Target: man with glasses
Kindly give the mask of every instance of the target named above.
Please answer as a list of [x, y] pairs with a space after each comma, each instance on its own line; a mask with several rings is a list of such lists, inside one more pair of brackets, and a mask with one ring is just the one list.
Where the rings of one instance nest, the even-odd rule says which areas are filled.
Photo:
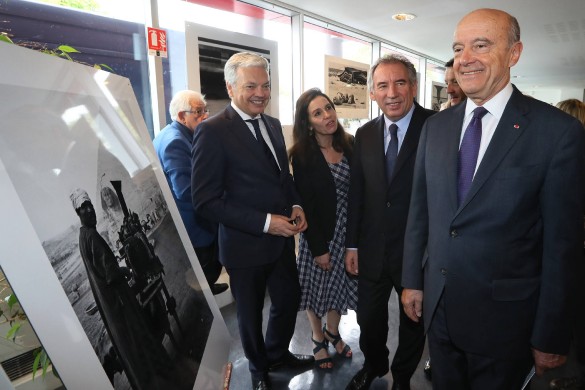
[[207, 220], [196, 214], [191, 201], [191, 146], [194, 133], [197, 126], [208, 117], [209, 112], [206, 107], [205, 97], [198, 92], [188, 90], [184, 90], [177, 93], [172, 99], [169, 106], [170, 115], [173, 122], [165, 127], [154, 139], [154, 146], [178, 209], [208, 283], [214, 295], [224, 292], [229, 286], [225, 283], [215, 283], [220, 275], [222, 267], [218, 259], [217, 224]]

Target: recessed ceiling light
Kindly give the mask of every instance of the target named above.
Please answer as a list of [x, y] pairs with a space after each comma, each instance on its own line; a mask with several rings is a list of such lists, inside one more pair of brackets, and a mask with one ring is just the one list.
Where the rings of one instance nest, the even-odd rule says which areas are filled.
[[393, 15], [392, 14], [392, 18], [399, 21], [408, 21], [413, 19], [416, 18], [416, 15], [409, 13], [398, 13]]

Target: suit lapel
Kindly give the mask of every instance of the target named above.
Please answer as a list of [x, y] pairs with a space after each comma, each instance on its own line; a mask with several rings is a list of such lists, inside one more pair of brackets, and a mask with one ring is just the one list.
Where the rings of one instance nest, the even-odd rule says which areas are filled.
[[449, 202], [453, 210], [457, 210], [458, 206], [458, 196], [457, 192], [458, 184], [458, 155], [461, 137], [462, 128], [465, 112], [465, 108], [466, 104], [460, 104], [452, 109], [454, 114], [449, 117], [449, 121], [445, 125], [446, 130], [445, 133], [445, 140], [447, 147], [444, 157], [446, 160], [445, 164], [448, 187]]
[[[282, 129], [277, 126], [266, 115], [262, 114], [262, 118], [266, 126], [267, 131], [276, 155], [277, 157], [278, 164], [280, 168], [280, 174], [281, 178], [285, 167], [288, 162], [285, 145], [282, 142]], [[286, 151], [283, 154], [282, 151]]]
[[373, 124], [373, 130], [372, 135], [374, 136], [368, 138], [368, 144], [364, 146], [364, 150], [370, 151], [374, 151], [372, 157], [373, 161], [372, 168], [372, 173], [377, 181], [384, 182], [386, 181], [385, 174], [385, 160], [384, 137], [384, 129], [385, 123], [383, 114], [378, 117], [378, 118]]
[[511, 149], [516, 141], [529, 125], [529, 121], [526, 117], [526, 108], [521, 104], [522, 94], [515, 90], [505, 109], [483, 158], [478, 168], [468, 194], [465, 200], [461, 205], [460, 210], [469, 202], [482, 187], [491, 176]]
[[415, 102], [415, 108], [410, 122], [404, 139], [399, 151], [390, 184], [394, 179], [398, 173], [410, 156], [413, 153], [417, 150], [418, 142], [424, 121], [420, 114], [421, 112], [419, 106]]
[[234, 109], [229, 105], [225, 111], [226, 117], [230, 122], [230, 128], [231, 132], [238, 140], [240, 145], [248, 150], [250, 155], [260, 163], [267, 166], [273, 172], [273, 168], [270, 163], [266, 158], [260, 144], [252, 133], [248, 126]]

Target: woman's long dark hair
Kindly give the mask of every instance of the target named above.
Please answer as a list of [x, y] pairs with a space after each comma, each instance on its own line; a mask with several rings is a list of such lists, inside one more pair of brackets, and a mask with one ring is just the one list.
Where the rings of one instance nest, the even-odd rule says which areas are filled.
[[[299, 98], [296, 103], [295, 115], [293, 129], [293, 145], [289, 150], [289, 159], [297, 158], [301, 160], [306, 158], [310, 150], [318, 150], [319, 146], [315, 138], [314, 132], [310, 134], [309, 129], [310, 124], [309, 119], [308, 107], [313, 100], [320, 96], [325, 97], [335, 110], [335, 106], [331, 99], [318, 88], [311, 88], [303, 93]], [[337, 128], [333, 136], [332, 146], [338, 152], [342, 152], [346, 154], [351, 154], [351, 135], [347, 134], [338, 119], [337, 124]]]

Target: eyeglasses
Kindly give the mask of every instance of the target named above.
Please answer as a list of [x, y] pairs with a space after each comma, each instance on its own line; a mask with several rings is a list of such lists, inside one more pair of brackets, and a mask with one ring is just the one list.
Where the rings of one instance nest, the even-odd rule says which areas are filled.
[[189, 110], [183, 111], [187, 113], [192, 113], [198, 115], [196, 116], [200, 116], [204, 114], [209, 114], [209, 109], [205, 108], [198, 108], [200, 109], [193, 110]]

